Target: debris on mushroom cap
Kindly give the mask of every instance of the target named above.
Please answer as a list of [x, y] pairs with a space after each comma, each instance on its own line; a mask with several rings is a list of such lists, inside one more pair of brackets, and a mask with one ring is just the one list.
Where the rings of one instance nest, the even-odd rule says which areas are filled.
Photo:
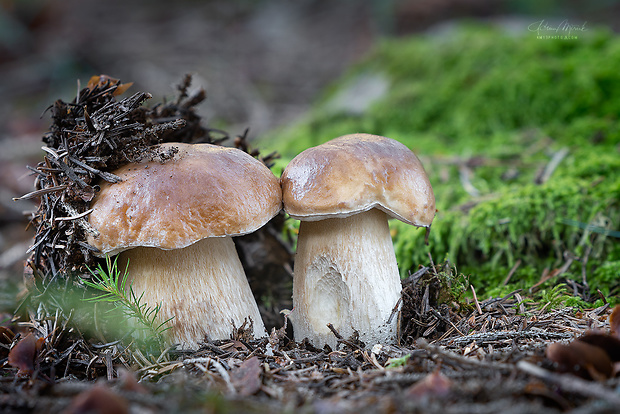
[[372, 209], [377, 208], [406, 223], [426, 227], [430, 226], [436, 212], [434, 194], [427, 176], [420, 161], [410, 149], [393, 139], [367, 134], [353, 134], [341, 137], [304, 151], [291, 161], [284, 171], [281, 178], [284, 207], [287, 213], [297, 219], [311, 221], [337, 217], [344, 217]]
[[[207, 144], [166, 143], [158, 146], [160, 154], [173, 154], [169, 159], [151, 159], [125, 166], [114, 172], [124, 181], [115, 184], [104, 183], [92, 204], [93, 210], [88, 220], [100, 235], [89, 235], [88, 242], [105, 254], [115, 254], [133, 247], [141, 246], [174, 249], [182, 248], [208, 237], [234, 236], [249, 233], [261, 227], [281, 210], [281, 192], [278, 180], [264, 164], [240, 150]], [[172, 147], [178, 149], [176, 153], [169, 151]]]
[[[30, 168], [35, 174], [34, 190], [18, 199], [40, 199], [37, 209], [31, 214], [29, 226], [35, 229], [35, 233], [24, 270], [24, 279], [28, 289], [42, 288], [58, 276], [65, 277], [71, 274], [88, 273], [88, 268], [97, 268], [97, 261], [86, 242], [87, 234], [93, 230], [88, 226], [85, 216], [90, 213], [90, 203], [95, 193], [95, 183], [100, 180], [115, 182], [119, 180], [111, 172], [130, 162], [136, 162], [147, 148], [162, 142], [202, 142], [215, 144], [231, 138], [225, 131], [210, 128], [196, 112], [196, 106], [206, 98], [206, 92], [201, 88], [191, 91], [192, 76], [187, 74], [177, 88], [177, 97], [147, 107], [142, 105], [153, 96], [146, 92], [138, 92], [122, 99], [118, 96], [131, 84], [104, 75], [92, 77], [85, 88], [79, 89], [76, 97], [69, 103], [58, 98], [48, 109], [52, 119], [49, 131], [44, 134], [45, 155], [35, 168]], [[267, 163], [273, 156], [260, 156]], [[239, 137], [241, 144], [245, 144], [245, 135]]]

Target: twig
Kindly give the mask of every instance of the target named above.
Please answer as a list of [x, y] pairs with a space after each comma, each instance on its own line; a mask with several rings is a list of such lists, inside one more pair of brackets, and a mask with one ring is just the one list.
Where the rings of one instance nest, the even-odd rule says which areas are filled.
[[423, 266], [425, 267], [423, 267], [412, 274], [409, 275], [407, 279], [406, 279], [402, 282], [403, 286], [405, 286], [409, 284], [415, 285], [421, 277], [425, 275], [429, 271], [429, 267]]
[[507, 370], [509, 371], [514, 369], [515, 365], [495, 362], [491, 363], [471, 358], [468, 358], [446, 350], [441, 348], [441, 347], [429, 344], [425, 339], [419, 338], [416, 342], [416, 346], [419, 348], [424, 349], [433, 354], [437, 354], [440, 358], [455, 361], [464, 364], [487, 368], [502, 370]]
[[92, 235], [93, 237], [97, 237], [100, 233], [95, 229], [85, 220], [79, 215], [84, 214], [78, 212], [75, 208], [68, 204], [61, 201], [59, 204], [71, 217], [76, 217], [75, 222], [88, 234]]
[[566, 156], [569, 152], [568, 148], [564, 147], [554, 153], [551, 159], [540, 175], [536, 177], [535, 182], [537, 184], [543, 184], [548, 181], [551, 176], [560, 163]]
[[53, 220], [58, 221], [69, 221], [77, 219], [84, 217], [89, 214], [94, 210], [92, 209], [90, 209], [86, 211], [73, 216], [67, 217], [57, 217]]
[[432, 256], [430, 252], [428, 252], [429, 260], [430, 260], [431, 268], [432, 268], [435, 275], [436, 276], [437, 276], [437, 272], [435, 268], [435, 265], [433, 261]]
[[207, 363], [207, 367], [211, 364], [218, 372], [226, 384], [228, 390], [231, 394], [235, 394], [236, 390], [232, 384], [229, 374], [220, 362], [212, 358], [208, 357], [202, 357], [198, 358], [192, 358], [183, 360], [183, 364], [186, 365], [192, 364], [195, 365], [205, 363]]
[[330, 330], [336, 337], [337, 338], [339, 343], [342, 343], [348, 346], [353, 349], [362, 349], [357, 345], [342, 337], [342, 336], [335, 328], [331, 323], [328, 323], [327, 326]]
[[544, 272], [539, 281], [530, 288], [531, 292], [535, 291], [536, 288], [549, 280], [566, 272], [572, 264], [576, 257], [571, 253], [565, 250], [564, 256], [567, 258], [565, 262], [561, 267], [554, 270], [550, 272]]
[[476, 294], [475, 289], [473, 285], [470, 285], [470, 286], [473, 296], [475, 304], [477, 310], [479, 315], [483, 315], [481, 314], [483, 313], [481, 308]]
[[552, 339], [557, 340], [574, 338], [574, 335], [570, 333], [549, 332], [538, 328], [533, 328], [523, 331], [496, 331], [479, 333], [453, 338], [442, 340], [441, 343], [457, 346], [467, 345], [475, 341], [479, 345], [488, 342], [522, 338], [531, 339]]
[[507, 285], [510, 280], [522, 262], [521, 259], [518, 259], [511, 269], [506, 277], [502, 283], [502, 287], [503, 286]]
[[344, 338], [342, 336], [335, 328], [331, 323], [328, 323], [327, 326], [330, 330], [336, 337], [339, 340], [344, 340]]
[[605, 388], [598, 383], [584, 380], [569, 374], [559, 374], [548, 371], [533, 364], [526, 361], [520, 361], [516, 364], [517, 368], [529, 374], [558, 385], [567, 392], [580, 394], [586, 396], [605, 400], [616, 405], [620, 405], [620, 395], [613, 391]]
[[399, 297], [399, 298], [391, 313], [389, 318], [388, 319], [387, 324], [391, 324], [394, 317], [399, 311], [400, 310], [400, 306], [402, 302], [402, 297]]
[[64, 184], [60, 185], [41, 189], [31, 192], [19, 197], [14, 197], [13, 200], [14, 201], [29, 199], [37, 197], [44, 194], [60, 191], [65, 190], [69, 186]]
[[584, 286], [584, 292], [587, 292], [589, 289], [589, 285], [587, 281], [587, 275], [586, 273], [587, 265], [591, 251], [592, 251], [592, 245], [588, 244], [585, 249], [584, 255], [581, 261], [582, 261], [582, 282]]
[[100, 170], [90, 166], [73, 157], [69, 156], [69, 160], [87, 170], [99, 176], [103, 179], [109, 182], [113, 183], [117, 183], [122, 181], [122, 179], [116, 175], [108, 172], [100, 171]]
[[470, 195], [474, 197], [480, 196], [480, 192], [471, 182], [470, 178], [472, 174], [472, 170], [468, 166], [464, 164], [459, 164], [459, 177], [462, 185], [465, 191]]
[[485, 308], [486, 307], [494, 304], [498, 302], [500, 302], [500, 303], [505, 301], [516, 294], [521, 292], [522, 290], [523, 289], [518, 289], [500, 298], [490, 298], [485, 300], [481, 302], [481, 307]]
[[434, 316], [445, 323], [449, 324], [457, 332], [461, 335], [465, 335], [456, 327], [452, 321], [446, 318], [442, 315], [436, 310], [432, 308], [431, 307], [430, 311]]
[[211, 351], [218, 355], [222, 355], [227, 353], [219, 347], [209, 341], [210, 342], [203, 342], [202, 345], [209, 349]]
[[520, 294], [519, 292], [514, 295], [518, 305], [519, 309], [519, 313], [520, 315], [524, 315], [526, 311], [525, 308], [524, 304], [524, 300]]

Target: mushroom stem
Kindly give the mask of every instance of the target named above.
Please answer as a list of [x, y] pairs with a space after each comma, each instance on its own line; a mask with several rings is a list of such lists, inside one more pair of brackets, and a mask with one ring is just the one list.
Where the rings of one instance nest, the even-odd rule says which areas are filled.
[[166, 333], [166, 339], [170, 344], [179, 343], [184, 347], [195, 348], [198, 342], [204, 340], [205, 336], [212, 340], [229, 339], [234, 326], [239, 328], [247, 317], [252, 319], [255, 337], [266, 336], [266, 331], [257, 306], [235, 248], [234, 243], [230, 237], [206, 238], [183, 249], [165, 250], [149, 247], [138, 247], [121, 253], [120, 260], [123, 270], [128, 262], [128, 283], [137, 295], [144, 293], [143, 300], [150, 307], [162, 304], [158, 317], [161, 322], [173, 317], [170, 322], [171, 328]]
[[393, 343], [396, 338], [397, 318], [388, 321], [400, 297], [401, 283], [388, 225], [387, 215], [378, 208], [344, 218], [334, 218], [317, 221], [301, 221], [294, 270], [293, 304], [294, 310], [291, 315], [296, 340], [307, 338], [316, 346], [321, 347], [328, 343], [334, 350], [338, 340], [326, 325], [330, 322], [345, 339], [355, 331], [359, 332], [359, 339], [369, 346], [379, 343]]

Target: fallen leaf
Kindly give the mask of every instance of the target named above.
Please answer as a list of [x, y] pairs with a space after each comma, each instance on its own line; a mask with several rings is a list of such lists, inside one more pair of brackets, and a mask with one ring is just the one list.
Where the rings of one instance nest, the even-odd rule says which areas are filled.
[[232, 371], [230, 375], [232, 383], [240, 396], [245, 397], [252, 395], [259, 391], [262, 385], [260, 376], [261, 372], [259, 361], [257, 357], [253, 357], [243, 362], [237, 369]]
[[428, 375], [423, 379], [414, 384], [405, 391], [406, 395], [413, 398], [420, 398], [439, 397], [446, 396], [450, 391], [453, 382], [438, 370], [437, 370]]
[[122, 390], [124, 391], [135, 392], [144, 394], [148, 392], [146, 388], [141, 384], [137, 380], [133, 374], [133, 373], [128, 370], [124, 368], [118, 368], [118, 376], [121, 381], [122, 385]]
[[11, 366], [18, 368], [18, 375], [31, 375], [34, 371], [34, 363], [38, 342], [36, 337], [31, 332], [20, 340], [9, 352], [8, 361]]
[[86, 87], [91, 91], [98, 87], [102, 88], [107, 85], [107, 86], [111, 86], [116, 85], [116, 89], [112, 93], [113, 96], [117, 96], [122, 94], [128, 90], [133, 84], [132, 82], [121, 84], [119, 79], [113, 78], [107, 75], [102, 75], [96, 76], [92, 76], [89, 81]]
[[106, 386], [97, 384], [88, 390], [82, 392], [75, 397], [67, 409], [63, 414], [128, 414], [129, 410], [128, 401], [115, 393]]
[[523, 389], [525, 393], [535, 396], [543, 397], [556, 403], [563, 411], [567, 411], [571, 409], [571, 404], [558, 393], [549, 389], [548, 385], [538, 379], [534, 379], [529, 382], [525, 385]]
[[127, 90], [133, 85], [133, 82], [129, 82], [129, 83], [120, 84], [117, 88], [113, 93], [114, 96], [117, 96], [122, 94]]
[[620, 337], [613, 336], [605, 333], [593, 332], [588, 332], [578, 339], [578, 340], [598, 347], [607, 353], [609, 357], [612, 362], [616, 362], [620, 361]]
[[93, 90], [99, 83], [102, 76], [104, 76], [106, 75], [98, 76], [95, 75], [90, 77], [88, 84], [87, 82], [86, 88]]
[[102, 87], [108, 83], [111, 85], [117, 84], [119, 83], [119, 79], [113, 78], [107, 75], [101, 74], [103, 75], [95, 76], [91, 76], [91, 77], [88, 82], [86, 87], [91, 90], [93, 90], [98, 87]]
[[614, 308], [609, 318], [609, 322], [611, 330], [611, 334], [618, 338], [620, 338], [620, 304], [619, 304], [614, 307]]
[[568, 344], [556, 343], [550, 344], [546, 350], [547, 357], [555, 363], [558, 371], [570, 373], [577, 375], [583, 378], [589, 378], [597, 380], [603, 380], [611, 377], [613, 373], [613, 365], [609, 357], [605, 351], [598, 347], [579, 340], [575, 340]]

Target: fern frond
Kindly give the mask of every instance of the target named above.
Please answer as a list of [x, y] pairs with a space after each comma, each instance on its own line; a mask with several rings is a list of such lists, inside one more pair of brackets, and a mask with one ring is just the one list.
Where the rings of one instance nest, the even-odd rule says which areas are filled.
[[127, 286], [128, 276], [128, 263], [122, 273], [119, 269], [116, 257], [113, 261], [109, 256], [106, 256], [106, 268], [104, 269], [101, 264], [95, 270], [88, 268], [92, 276], [91, 280], [83, 280], [85, 285], [102, 293], [100, 295], [83, 299], [89, 302], [109, 302], [115, 307], [108, 312], [118, 310], [128, 319], [138, 322], [136, 329], [144, 331], [142, 337], [155, 339], [159, 344], [163, 345], [163, 333], [170, 328], [169, 322], [174, 318], [172, 317], [162, 322], [158, 322], [158, 316], [162, 305], [150, 306], [143, 300], [144, 292], [137, 294], [131, 285]]

